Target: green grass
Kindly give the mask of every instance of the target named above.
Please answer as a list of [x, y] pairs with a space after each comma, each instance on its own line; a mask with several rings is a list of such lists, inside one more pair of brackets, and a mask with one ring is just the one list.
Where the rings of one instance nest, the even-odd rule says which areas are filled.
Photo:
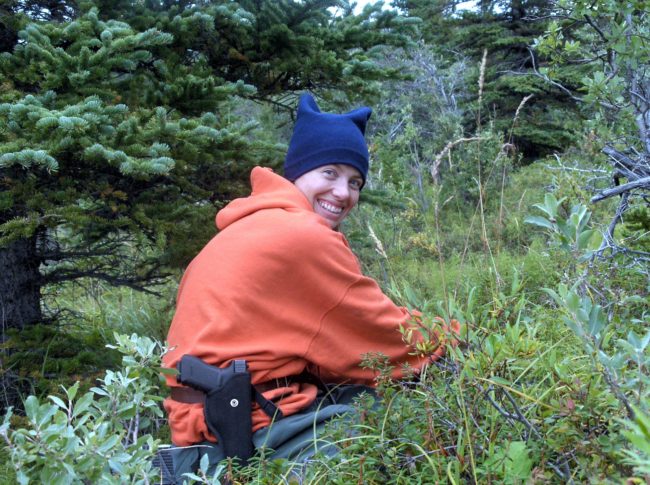
[[[341, 450], [335, 459], [315, 458], [308, 467], [285, 461], [258, 461], [248, 468], [232, 471], [231, 479], [244, 483], [275, 483], [293, 480], [306, 483], [515, 483], [621, 483], [631, 477], [642, 478], [624, 458], [622, 450], [632, 449], [621, 422], [627, 415], [599, 364], [581, 338], [565, 325], [566, 312], [543, 290], [583, 279], [583, 294], [604, 305], [610, 317], [602, 350], [614, 354], [631, 329], [640, 335], [647, 330], [648, 282], [644, 273], [610, 261], [578, 263], [556, 247], [539, 230], [522, 222], [533, 204], [541, 200], [548, 172], [539, 167], [530, 167], [514, 174], [500, 197], [489, 200], [482, 215], [474, 208], [451, 203], [422, 214], [414, 204], [361, 207], [347, 226], [349, 238], [364, 267], [399, 303], [416, 306], [430, 314], [446, 314], [464, 323], [460, 341], [447, 360], [430, 366], [418, 382], [383, 385], [378, 404], [359, 403], [360, 420], [352, 426], [348, 421], [333, 422], [323, 439], [337, 444]], [[162, 297], [100, 285], [58, 287], [50, 297], [57, 307], [73, 307], [76, 313], [63, 328], [35, 329], [33, 339], [23, 339], [23, 350], [43, 348], [44, 352], [30, 354], [38, 378], [46, 370], [64, 380], [81, 377], [87, 387], [97, 374], [81, 375], [73, 370], [87, 365], [99, 372], [97, 363], [82, 361], [87, 352], [108, 356], [103, 346], [112, 340], [113, 332], [144, 335], [163, 341], [173, 312], [176, 280], [161, 288]], [[626, 364], [615, 377], [624, 385], [623, 392], [633, 393], [638, 369]], [[11, 477], [5, 449], [0, 456], [0, 473]], [[72, 341], [77, 355], [69, 357], [64, 351]], [[163, 440], [168, 439], [164, 426], [157, 432]], [[569, 195], [572, 189], [561, 185], [557, 189]], [[598, 225], [607, 214], [594, 214]], [[44, 396], [53, 386], [36, 389]], [[640, 373], [647, 380], [647, 368]]]
[[0, 446], [0, 485], [15, 485], [16, 479], [15, 472], [12, 465], [11, 465], [9, 452], [4, 443]]

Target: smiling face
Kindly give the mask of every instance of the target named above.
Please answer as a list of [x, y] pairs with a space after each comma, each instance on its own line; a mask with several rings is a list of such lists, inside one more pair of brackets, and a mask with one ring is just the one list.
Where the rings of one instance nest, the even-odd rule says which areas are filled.
[[337, 228], [351, 210], [358, 202], [361, 189], [363, 185], [363, 178], [358, 170], [348, 165], [342, 164], [331, 164], [321, 166], [306, 173], [297, 178], [294, 183], [306, 197], [316, 213], [323, 217], [333, 229]]

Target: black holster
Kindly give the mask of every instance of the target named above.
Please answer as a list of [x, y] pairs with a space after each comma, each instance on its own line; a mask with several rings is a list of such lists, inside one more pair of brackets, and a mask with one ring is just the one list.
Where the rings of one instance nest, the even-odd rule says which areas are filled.
[[252, 406], [251, 379], [246, 367], [245, 361], [234, 361], [231, 365], [223, 370], [233, 374], [225, 378], [222, 385], [206, 392], [204, 411], [206, 423], [210, 431], [216, 436], [223, 447], [226, 456], [239, 458], [244, 464], [252, 455], [254, 450], [252, 442], [252, 427], [251, 412]]
[[272, 401], [268, 400], [251, 385], [251, 379], [245, 360], [235, 360], [227, 367], [221, 368], [207, 364], [195, 356], [183, 355], [177, 366], [179, 372], [177, 378], [180, 383], [204, 393], [204, 415], [207, 426], [211, 433], [216, 436], [223, 447], [226, 456], [239, 458], [244, 464], [252, 455], [254, 450], [252, 442], [252, 402], [253, 396], [264, 412], [273, 419], [282, 419], [282, 413]]
[[252, 433], [252, 390], [251, 379], [245, 360], [234, 360], [228, 367], [220, 368], [207, 364], [196, 356], [184, 355], [179, 362], [177, 367], [179, 372], [177, 378], [180, 383], [201, 391], [204, 395], [204, 415], [207, 426], [211, 433], [217, 437], [219, 442], [223, 448], [226, 456], [239, 458], [243, 463], [253, 454]]

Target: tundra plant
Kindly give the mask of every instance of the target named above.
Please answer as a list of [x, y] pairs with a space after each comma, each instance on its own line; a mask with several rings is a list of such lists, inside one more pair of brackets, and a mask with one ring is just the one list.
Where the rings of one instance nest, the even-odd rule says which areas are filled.
[[[648, 315], [644, 313], [640, 318], [631, 318], [624, 327], [631, 328], [623, 338], [614, 339], [617, 335], [617, 327], [612, 321], [613, 315], [608, 315], [601, 305], [594, 301], [590, 295], [592, 287], [586, 283], [586, 271], [570, 286], [562, 283], [555, 289], [545, 289], [546, 293], [552, 298], [564, 315], [564, 322], [581, 341], [594, 366], [602, 375], [609, 388], [625, 411], [630, 421], [622, 421], [628, 429], [624, 434], [632, 445], [632, 449], [623, 451], [625, 461], [635, 466], [637, 472], [647, 474], [650, 461], [650, 432], [648, 426], [648, 403], [650, 399], [650, 333], [646, 324]], [[552, 240], [562, 249], [569, 252], [576, 260], [584, 262], [593, 258], [599, 234], [588, 227], [590, 213], [582, 204], [574, 205], [567, 219], [561, 216], [560, 206], [564, 199], [558, 200], [551, 194], [546, 194], [544, 204], [534, 205], [544, 213], [546, 217], [532, 216], [526, 217], [526, 222], [548, 229]], [[635, 328], [642, 330], [641, 336], [635, 332]]]
[[25, 418], [14, 417], [10, 407], [0, 427], [0, 434], [6, 443], [18, 484], [41, 483], [53, 484], [88, 483], [100, 484], [119, 483], [145, 484], [154, 482], [159, 471], [150, 464], [160, 443], [149, 434], [163, 414], [160, 408], [160, 356], [166, 350], [159, 344], [146, 337], [115, 335], [116, 344], [107, 346], [123, 353], [122, 368], [117, 371], [107, 370], [98, 387], [91, 388], [89, 392], [79, 395], [79, 382], [68, 388], [64, 388], [61, 396], [50, 396], [44, 401], [29, 395], [24, 404]]
[[628, 429], [624, 434], [630, 441], [633, 446], [632, 450], [624, 450], [624, 454], [626, 455], [625, 462], [634, 466], [635, 471], [641, 475], [650, 476], [650, 415], [645, 415], [637, 411], [634, 421], [623, 422]]
[[583, 204], [577, 204], [572, 207], [568, 217], [562, 217], [561, 210], [565, 197], [558, 200], [552, 193], [547, 193], [543, 204], [537, 204], [533, 206], [543, 212], [545, 216], [526, 216], [525, 222], [547, 229], [551, 235], [551, 239], [560, 247], [571, 252], [578, 260], [583, 261], [590, 258], [598, 244], [593, 241], [597, 238], [600, 243], [600, 235], [596, 230], [589, 227], [591, 214]]

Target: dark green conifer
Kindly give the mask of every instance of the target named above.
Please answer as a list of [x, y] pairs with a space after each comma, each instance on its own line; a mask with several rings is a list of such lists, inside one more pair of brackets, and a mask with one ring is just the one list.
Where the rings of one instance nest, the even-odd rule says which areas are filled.
[[[372, 63], [372, 47], [384, 43], [403, 44], [408, 41], [396, 15], [369, 8], [361, 17], [352, 16], [346, 1], [229, 1], [196, 2], [138, 2], [132, 1], [85, 3], [58, 1], [27, 9], [23, 2], [9, 3], [9, 20], [19, 38], [0, 55], [0, 291], [3, 296], [3, 325], [19, 329], [42, 320], [40, 301], [42, 286], [87, 277], [142, 289], [164, 277], [172, 267], [185, 264], [214, 232], [213, 216], [220, 204], [247, 191], [247, 174], [254, 164], [275, 165], [281, 160], [283, 147], [265, 142], [254, 121], [238, 115], [249, 99], [291, 106], [296, 92], [308, 89], [319, 92], [335, 89], [354, 95], [372, 92], [371, 80], [396, 73]], [[340, 5], [344, 15], [336, 16], [327, 8]], [[26, 18], [39, 19], [44, 19], [26, 24]]]
[[[479, 2], [474, 9], [458, 10], [459, 0], [401, 0], [397, 3], [409, 14], [423, 18], [422, 34], [426, 41], [444, 57], [453, 59], [461, 53], [470, 58], [476, 69], [471, 72], [471, 81], [476, 87], [473, 94], [478, 102], [478, 67], [486, 50], [487, 55], [481, 104], [468, 113], [465, 124], [471, 133], [478, 123], [492, 123], [494, 128], [506, 134], [527, 159], [531, 160], [569, 147], [580, 127], [580, 113], [571, 97], [561, 90], [555, 88], [534, 73], [541, 63], [532, 48], [536, 38], [543, 34], [549, 22], [548, 17], [553, 5], [545, 0], [486, 0]], [[513, 116], [523, 98], [533, 94], [519, 114], [519, 121], [513, 126]], [[579, 77], [564, 80], [571, 85], [579, 86]]]

